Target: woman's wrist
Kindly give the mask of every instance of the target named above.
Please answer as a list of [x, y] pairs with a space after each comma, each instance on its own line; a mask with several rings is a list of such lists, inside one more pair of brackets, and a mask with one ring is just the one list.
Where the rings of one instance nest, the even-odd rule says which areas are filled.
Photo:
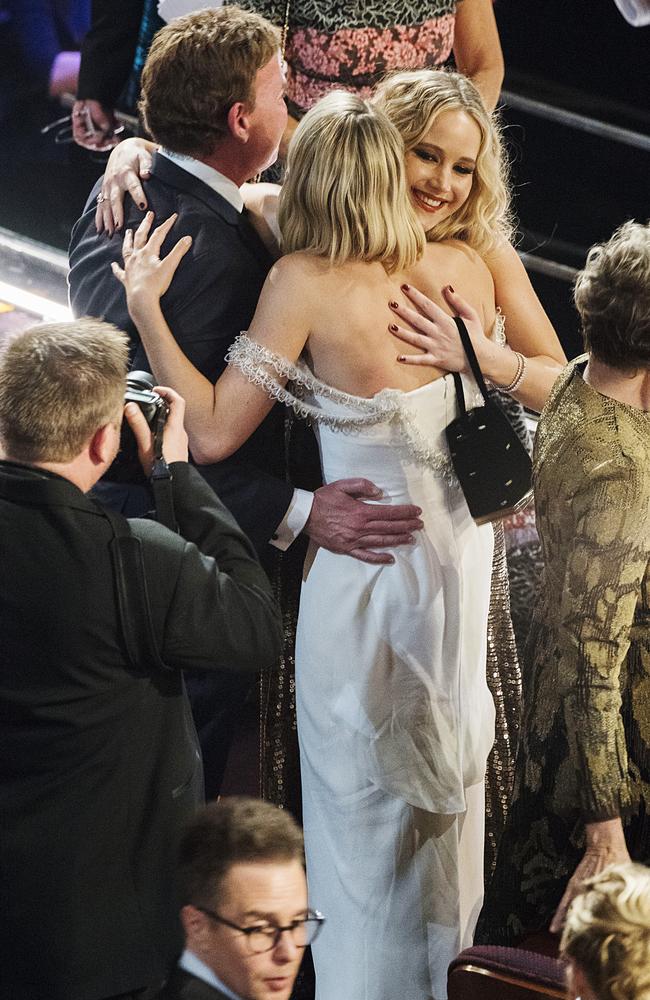
[[[515, 391], [514, 383], [518, 380], [519, 384], [523, 379], [523, 368], [525, 368], [525, 359], [518, 352], [514, 352], [507, 347], [495, 344], [484, 338], [484, 345], [481, 345], [481, 350], [476, 352], [483, 376], [499, 388], [503, 388], [507, 391]], [[519, 360], [523, 358], [523, 363]]]
[[622, 822], [620, 816], [614, 818], [585, 824], [586, 850], [627, 850]]
[[127, 293], [127, 305], [129, 313], [132, 319], [138, 327], [146, 324], [151, 326], [151, 321], [156, 319], [157, 316], [162, 314], [159, 297], [148, 288], [143, 288]]

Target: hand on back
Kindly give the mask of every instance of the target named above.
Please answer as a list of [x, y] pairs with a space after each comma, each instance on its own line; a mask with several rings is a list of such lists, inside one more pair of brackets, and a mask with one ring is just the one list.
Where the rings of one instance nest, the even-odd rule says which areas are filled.
[[161, 247], [177, 218], [176, 214], [172, 215], [149, 235], [154, 217], [152, 212], [148, 212], [134, 235], [132, 230], [127, 230], [124, 237], [122, 252], [124, 266], [120, 267], [115, 261], [111, 265], [114, 275], [125, 287], [130, 314], [135, 319], [138, 312], [160, 299], [168, 289], [180, 261], [191, 246], [192, 240], [190, 236], [183, 236], [163, 259], [160, 255]]

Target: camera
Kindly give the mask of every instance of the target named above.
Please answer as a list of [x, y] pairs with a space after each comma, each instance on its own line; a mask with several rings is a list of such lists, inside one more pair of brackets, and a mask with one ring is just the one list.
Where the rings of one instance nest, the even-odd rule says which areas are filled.
[[[139, 406], [156, 441], [160, 442], [169, 410], [167, 403], [158, 393], [153, 390], [154, 382], [153, 376], [149, 372], [135, 371], [127, 375], [124, 403], [134, 402]], [[117, 455], [103, 478], [114, 482], [127, 483], [147, 483], [138, 456], [136, 440], [126, 419], [124, 419], [121, 426], [120, 447]]]

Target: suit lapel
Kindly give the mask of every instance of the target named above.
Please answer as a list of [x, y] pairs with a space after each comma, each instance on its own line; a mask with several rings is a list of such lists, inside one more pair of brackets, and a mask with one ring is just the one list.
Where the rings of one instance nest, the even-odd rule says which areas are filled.
[[199, 200], [211, 211], [219, 215], [224, 221], [233, 226], [238, 226], [240, 222], [240, 213], [222, 196], [215, 191], [207, 184], [179, 166], [165, 156], [155, 153], [153, 159], [151, 172], [165, 185], [187, 193]]
[[151, 173], [166, 185], [189, 194], [201, 202], [211, 211], [217, 214], [227, 223], [236, 228], [243, 243], [260, 262], [270, 269], [273, 259], [252, 225], [246, 208], [240, 213], [222, 196], [205, 183], [183, 169], [166, 157], [154, 153]]

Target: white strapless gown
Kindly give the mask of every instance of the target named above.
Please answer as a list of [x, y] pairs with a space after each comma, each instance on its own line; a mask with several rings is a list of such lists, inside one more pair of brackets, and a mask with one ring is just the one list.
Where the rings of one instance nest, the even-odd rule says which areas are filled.
[[[388, 389], [369, 400], [343, 394], [318, 382], [304, 367], [296, 368], [242, 336], [229, 359], [251, 378], [313, 420], [319, 440], [324, 482], [353, 477], [367, 477], [384, 491], [383, 503], [419, 505], [425, 526], [412, 545], [394, 548], [395, 564], [376, 567], [320, 548], [309, 552], [301, 595], [296, 650], [297, 712], [301, 759], [303, 812], [310, 904], [325, 913], [326, 923], [313, 948], [319, 1000], [445, 1000], [447, 965], [471, 940], [483, 896], [484, 768], [494, 738], [494, 705], [484, 677], [493, 543], [492, 525], [476, 526], [450, 470], [443, 429], [458, 414], [451, 375], [408, 393]], [[277, 385], [276, 375], [291, 375], [303, 389], [300, 400]], [[477, 392], [473, 381], [466, 379], [467, 397]]]

